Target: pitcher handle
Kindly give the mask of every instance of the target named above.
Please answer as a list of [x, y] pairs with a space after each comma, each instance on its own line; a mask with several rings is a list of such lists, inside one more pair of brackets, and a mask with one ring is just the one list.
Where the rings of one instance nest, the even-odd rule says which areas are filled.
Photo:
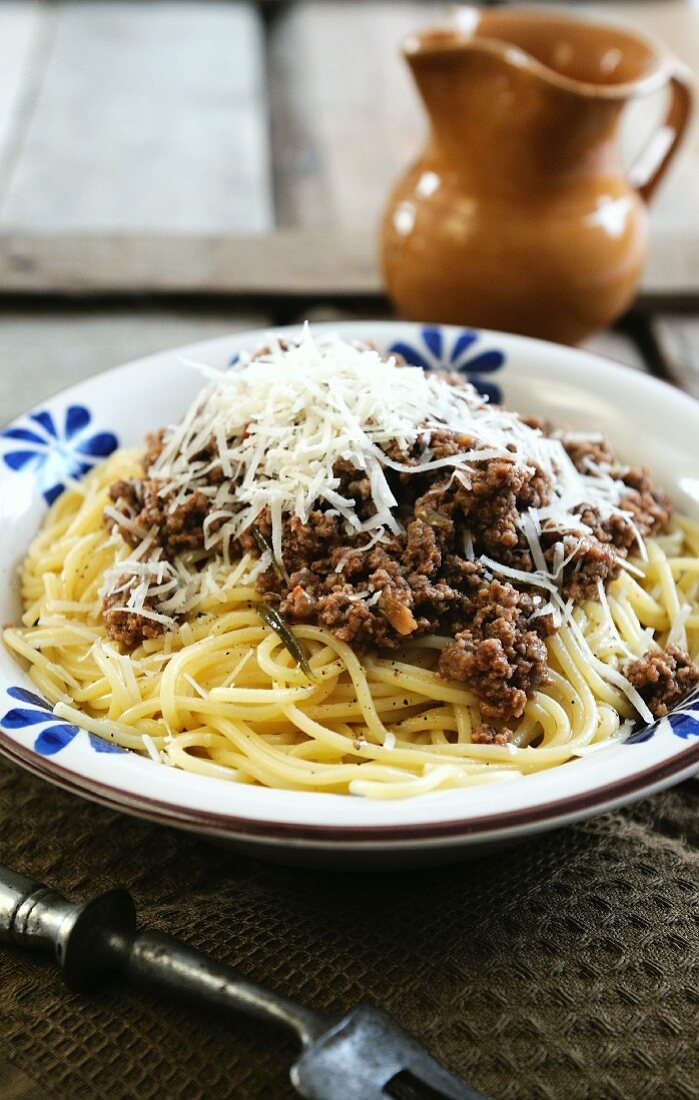
[[662, 179], [681, 143], [693, 111], [695, 86], [689, 69], [677, 61], [673, 70], [670, 83], [670, 99], [664, 121], [652, 134], [629, 170], [629, 181], [636, 189], [645, 202], [649, 202]]

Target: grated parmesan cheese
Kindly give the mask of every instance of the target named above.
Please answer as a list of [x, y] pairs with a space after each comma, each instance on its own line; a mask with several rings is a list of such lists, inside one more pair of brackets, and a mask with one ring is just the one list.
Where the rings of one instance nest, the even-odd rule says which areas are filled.
[[[194, 491], [215, 492], [216, 512], [206, 523], [207, 551], [216, 550], [236, 539], [268, 506], [272, 517], [272, 546], [281, 561], [281, 528], [284, 515], [294, 514], [306, 523], [311, 511], [325, 501], [343, 518], [349, 530], [366, 530], [381, 538], [385, 532], [400, 530], [394, 514], [396, 502], [385, 474], [386, 468], [412, 474], [450, 466], [466, 473], [474, 465], [495, 458], [508, 458], [527, 467], [539, 466], [555, 486], [553, 500], [540, 514], [567, 529], [581, 529], [581, 520], [571, 510], [585, 501], [608, 513], [618, 505], [624, 486], [599, 470], [593, 475], [579, 475], [559, 440], [547, 438], [511, 412], [487, 404], [472, 387], [451, 387], [442, 377], [384, 360], [376, 350], [347, 343], [332, 337], [317, 341], [307, 327], [300, 342], [283, 348], [274, 340], [258, 359], [243, 358], [237, 366], [213, 379], [204, 394], [196, 399], [178, 427], [170, 431], [164, 448], [148, 474], [163, 481], [163, 494], [176, 493], [178, 504]], [[352, 500], [343, 497], [334, 468], [340, 459], [349, 462], [369, 477], [376, 514], [360, 525]], [[466, 435], [472, 442], [463, 453], [434, 460], [429, 445], [431, 431], [442, 427]], [[419, 443], [423, 449], [413, 467], [389, 458], [381, 448], [394, 442], [404, 451]], [[213, 468], [220, 465], [226, 479], [215, 489], [206, 481]], [[205, 462], [200, 453], [214, 444], [215, 456]]]
[[[272, 338], [257, 357], [243, 356], [236, 366], [222, 373], [201, 367], [209, 386], [191, 405], [179, 425], [166, 431], [164, 446], [147, 475], [161, 482], [160, 494], [173, 510], [199, 491], [213, 502], [204, 524], [205, 550], [180, 556], [172, 563], [162, 560], [151, 534], [134, 529], [142, 541], [108, 572], [102, 594], [123, 592], [125, 608], [171, 628], [206, 595], [221, 593], [232, 565], [231, 548], [266, 509], [271, 519], [273, 554], [283, 564], [282, 531], [285, 518], [295, 514], [304, 524], [318, 507], [341, 518], [349, 535], [364, 531], [370, 536], [365, 551], [401, 530], [387, 470], [413, 475], [448, 467], [467, 488], [480, 463], [505, 459], [529, 471], [539, 469], [550, 485], [549, 503], [522, 515], [519, 523], [531, 553], [534, 571], [517, 570], [484, 556], [480, 559], [489, 572], [544, 589], [548, 597], [536, 614], [553, 614], [555, 623], [572, 619], [571, 604], [561, 601], [559, 590], [566, 561], [561, 543], [555, 546], [551, 568], [547, 563], [541, 543], [542, 526], [560, 533], [590, 531], [576, 512], [585, 503], [607, 518], [618, 511], [627, 487], [611, 476], [607, 465], [590, 460], [581, 474], [563, 447], [563, 439], [600, 439], [595, 433], [546, 436], [509, 411], [489, 404], [470, 386], [451, 386], [442, 376], [382, 358], [377, 350], [331, 337], [317, 340], [307, 326], [299, 342], [283, 346]], [[335, 470], [339, 462], [349, 463], [368, 478], [375, 512], [361, 522], [352, 499], [345, 497]], [[430, 445], [433, 431], [444, 429], [465, 436], [464, 451], [437, 459]], [[267, 552], [236, 570], [236, 579], [248, 584], [272, 564]], [[414, 466], [394, 460], [384, 452], [390, 444], [415, 456]], [[639, 705], [620, 672], [608, 677]], [[464, 534], [464, 556], [474, 560], [473, 537]], [[376, 604], [381, 593], [354, 593]], [[107, 513], [120, 524], [126, 519], [112, 507]]]
[[141, 736], [142, 742], [151, 760], [156, 763], [161, 763], [161, 756], [152, 738], [147, 734], [142, 734]]

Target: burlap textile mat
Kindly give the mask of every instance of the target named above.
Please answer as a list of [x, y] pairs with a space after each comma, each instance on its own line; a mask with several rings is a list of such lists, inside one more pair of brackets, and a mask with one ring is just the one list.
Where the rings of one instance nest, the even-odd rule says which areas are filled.
[[[699, 1096], [699, 815], [699, 779], [620, 812], [528, 841], [508, 851], [454, 866], [391, 874], [337, 874], [264, 865], [176, 832], [108, 812], [32, 778], [0, 761], [0, 860], [16, 870], [49, 882], [76, 900], [119, 884], [132, 890], [143, 924], [173, 933], [259, 980], [314, 1006], [341, 1013], [366, 997], [390, 1011], [452, 1069], [495, 1098], [662, 1098]], [[269, 1028], [167, 1002], [114, 981], [90, 999], [68, 993], [49, 960], [6, 949], [0, 951], [0, 1031], [3, 1058], [36, 1082], [48, 1097], [124, 1098], [291, 1098], [287, 1074], [295, 1047]]]

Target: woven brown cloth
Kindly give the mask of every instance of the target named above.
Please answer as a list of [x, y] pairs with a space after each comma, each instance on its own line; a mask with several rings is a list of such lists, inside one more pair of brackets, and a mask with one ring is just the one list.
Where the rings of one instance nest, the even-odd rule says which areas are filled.
[[[265, 865], [177, 832], [114, 814], [45, 785], [4, 762], [0, 763], [0, 862], [55, 886], [74, 900], [120, 884], [133, 892], [143, 924], [175, 934], [249, 975], [313, 1006], [342, 1013], [366, 997], [389, 1011], [453, 1070], [494, 1098], [662, 1098], [699, 1096], [699, 780], [586, 824], [537, 837], [502, 853], [447, 867], [391, 874], [337, 874]], [[114, 980], [91, 999], [69, 993], [49, 959], [3, 948], [0, 952], [0, 1096], [158, 1100], [233, 1097], [243, 1100], [292, 1097], [287, 1072], [296, 1050], [265, 1026], [168, 1002]]]

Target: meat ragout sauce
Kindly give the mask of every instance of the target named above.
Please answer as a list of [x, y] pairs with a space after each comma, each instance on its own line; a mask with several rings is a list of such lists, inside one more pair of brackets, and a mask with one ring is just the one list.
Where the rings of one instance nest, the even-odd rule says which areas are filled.
[[[512, 584], [491, 574], [480, 560], [482, 554], [512, 568], [533, 573], [535, 565], [519, 519], [531, 508], [543, 508], [549, 501], [551, 485], [542, 470], [511, 458], [490, 459], [467, 469], [442, 468], [412, 474], [385, 469], [397, 503], [396, 516], [402, 530], [369, 547], [369, 533], [349, 534], [341, 517], [319, 508], [304, 523], [294, 515], [283, 519], [282, 556], [285, 572], [271, 567], [257, 577], [256, 587], [290, 624], [310, 623], [326, 628], [357, 651], [392, 651], [428, 633], [451, 637], [439, 656], [438, 676], [465, 683], [478, 697], [483, 723], [473, 732], [473, 741], [504, 744], [512, 737], [508, 723], [521, 716], [528, 699], [549, 680], [545, 639], [557, 630], [552, 614], [545, 611], [548, 595], [535, 585]], [[638, 540], [659, 530], [673, 513], [669, 496], [653, 485], [647, 470], [620, 466], [607, 442], [566, 441], [562, 442], [577, 469], [585, 474], [593, 461], [626, 486], [619, 511], [604, 519], [592, 506], [579, 508], [580, 520], [589, 530], [560, 532], [548, 520], [542, 526], [540, 541], [549, 570], [561, 567], [559, 593], [575, 602], [599, 596], [599, 585], [615, 579]], [[152, 532], [165, 560], [173, 561], [181, 552], [204, 549], [204, 524], [210, 505], [206, 495], [194, 492], [177, 508], [149, 471], [164, 445], [165, 434], [152, 435], [143, 462], [143, 479], [116, 482], [109, 493], [115, 506], [135, 527]], [[676, 646], [634, 662], [628, 675], [658, 717], [699, 682], [699, 669]], [[105, 596], [103, 611], [108, 636], [129, 648], [164, 631], [162, 624], [123, 608], [124, 593]], [[370, 482], [361, 471], [342, 461], [335, 469], [343, 496], [352, 499], [360, 521], [374, 513]], [[443, 429], [431, 432], [430, 451], [437, 460], [469, 450], [475, 443], [470, 437]], [[257, 535], [251, 528], [240, 537], [240, 549], [258, 559], [261, 534], [268, 543], [273, 535], [268, 509], [256, 518]], [[413, 467], [423, 440], [410, 451], [386, 448], [389, 458]], [[105, 523], [133, 547], [141, 540], [132, 529], [106, 516]], [[548, 434], [549, 425], [530, 419], [528, 423]], [[202, 458], [209, 459], [216, 455], [214, 442]]]

